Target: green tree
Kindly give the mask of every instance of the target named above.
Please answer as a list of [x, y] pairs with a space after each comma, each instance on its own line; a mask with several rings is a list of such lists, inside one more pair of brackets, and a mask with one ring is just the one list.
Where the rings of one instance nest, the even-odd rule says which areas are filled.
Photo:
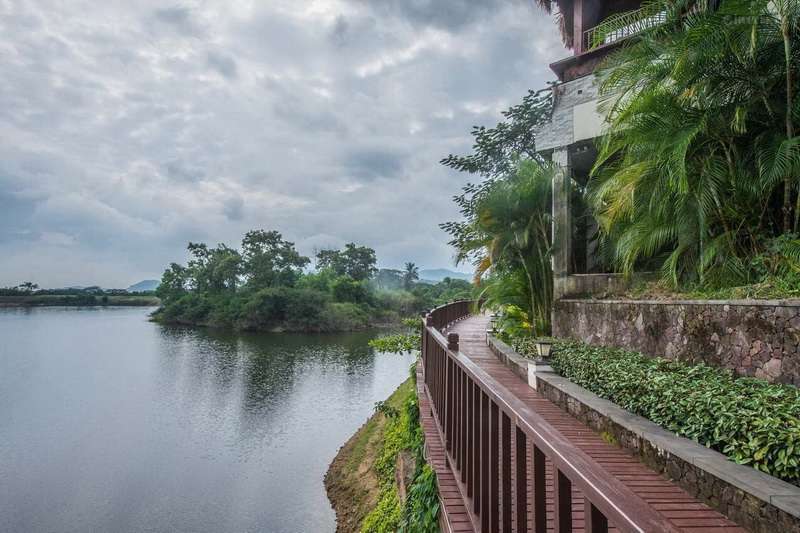
[[406, 290], [410, 290], [413, 285], [415, 281], [419, 280], [419, 269], [415, 264], [411, 262], [407, 262], [405, 265], [405, 269], [403, 275], [403, 285]]
[[[516, 302], [527, 313], [531, 326], [537, 334], [549, 333], [552, 301], [551, 237], [551, 190], [555, 166], [531, 161], [520, 162], [516, 171], [504, 178], [495, 180], [475, 207], [476, 213], [470, 231], [474, 237], [457, 252], [462, 257], [476, 255], [476, 279], [480, 279], [491, 270], [490, 283], [485, 287], [493, 303], [504, 305]], [[522, 279], [521, 284], [511, 282]]]
[[191, 243], [187, 246], [192, 259], [188, 262], [189, 280], [192, 287], [200, 292], [215, 293], [226, 291], [236, 291], [241, 270], [242, 258], [238, 251], [220, 243], [216, 248], [210, 248], [204, 243]]
[[374, 282], [377, 287], [381, 289], [385, 289], [389, 290], [403, 288], [403, 272], [395, 269], [379, 269], [374, 279]]
[[622, 272], [659, 266], [665, 278], [675, 285], [690, 282], [712, 287], [754, 282], [756, 258], [766, 252], [774, 238], [800, 231], [800, 140], [794, 127], [800, 113], [795, 77], [800, 65], [800, 54], [796, 42], [800, 32], [800, 3], [795, 0], [723, 0], [717, 9], [701, 9], [707, 2], [661, 0], [650, 4], [665, 16], [665, 23], [640, 35], [613, 55], [599, 75], [609, 125], [589, 187], [589, 199], [600, 225], [602, 242]]
[[254, 230], [247, 232], [242, 241], [243, 273], [250, 288], [256, 289], [279, 286], [293, 286], [299, 278], [303, 268], [309, 264], [310, 260], [299, 254], [295, 248], [294, 243], [283, 240], [281, 233], [274, 231]]
[[358, 281], [371, 279], [378, 271], [376, 267], [377, 262], [375, 250], [371, 248], [363, 246], [358, 246], [354, 243], [348, 243], [343, 250], [321, 250], [316, 255], [316, 263], [318, 271], [328, 269], [340, 276], [348, 276]]
[[189, 279], [189, 273], [186, 268], [176, 263], [171, 263], [169, 268], [165, 270], [162, 276], [161, 281], [155, 292], [157, 297], [164, 301], [172, 301], [176, 300], [187, 293], [187, 287]]
[[[442, 164], [455, 170], [478, 176], [481, 180], [475, 183], [468, 183], [454, 199], [462, 217], [461, 221], [450, 221], [440, 225], [451, 237], [449, 244], [457, 250], [456, 262], [479, 259], [472, 242], [481, 237], [474, 233], [477, 205], [495, 181], [514, 172], [521, 161], [544, 161], [536, 151], [535, 132], [550, 121], [552, 106], [552, 93], [550, 89], [536, 91], [529, 91], [520, 104], [511, 107], [503, 113], [504, 119], [493, 128], [475, 126], [472, 131], [473, 141], [472, 153], [465, 155], [450, 155], [441, 160]], [[462, 254], [469, 249], [466, 256]]]
[[17, 286], [17, 289], [21, 291], [29, 294], [35, 291], [39, 288], [38, 284], [28, 281], [27, 281]]

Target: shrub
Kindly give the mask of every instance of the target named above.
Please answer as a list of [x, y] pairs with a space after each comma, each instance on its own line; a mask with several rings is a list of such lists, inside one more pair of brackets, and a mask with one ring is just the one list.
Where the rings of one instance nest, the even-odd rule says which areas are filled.
[[285, 289], [287, 297], [286, 308], [286, 320], [291, 329], [309, 330], [311, 331], [324, 329], [324, 314], [328, 297], [325, 293], [310, 289]]
[[243, 307], [243, 318], [251, 327], [266, 326], [285, 320], [288, 301], [288, 293], [290, 289], [281, 287], [279, 288], [267, 288], [259, 290], [252, 294]]
[[328, 331], [353, 331], [367, 328], [370, 324], [370, 318], [369, 313], [359, 306], [352, 303], [334, 302], [328, 304], [325, 313], [325, 329]]
[[[554, 369], [565, 377], [599, 395], [678, 434], [725, 454], [739, 464], [745, 464], [800, 486], [800, 391], [789, 385], [772, 384], [753, 378], [737, 378], [730, 372], [701, 364], [693, 365], [683, 362], [647, 357], [639, 353], [618, 349], [591, 346], [574, 341], [559, 341], [551, 361]], [[515, 342], [515, 347], [530, 354], [531, 343]]]
[[334, 298], [337, 302], [366, 303], [370, 300], [371, 296], [369, 288], [366, 283], [345, 277], [340, 277], [332, 283], [331, 288]]

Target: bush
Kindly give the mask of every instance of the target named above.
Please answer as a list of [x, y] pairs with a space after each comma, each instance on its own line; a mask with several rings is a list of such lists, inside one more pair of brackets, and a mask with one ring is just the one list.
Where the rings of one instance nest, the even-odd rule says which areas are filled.
[[368, 303], [371, 297], [369, 288], [366, 283], [345, 277], [340, 277], [332, 283], [331, 288], [334, 299], [338, 302], [363, 303]]
[[351, 303], [334, 302], [328, 304], [325, 313], [325, 329], [328, 331], [354, 331], [368, 328], [370, 325], [370, 317], [368, 312], [358, 305]]
[[[746, 464], [796, 485], [800, 485], [800, 391], [789, 385], [772, 384], [753, 378], [736, 378], [733, 373], [701, 364], [693, 365], [683, 362], [647, 357], [639, 353], [618, 349], [589, 346], [580, 342], [560, 341], [556, 345], [552, 361], [555, 370], [572, 381], [636, 414], [643, 416], [669, 430], [725, 454], [739, 464]], [[515, 348], [530, 349], [531, 343], [517, 342]]]
[[316, 331], [324, 329], [324, 314], [328, 297], [325, 293], [310, 289], [286, 289], [287, 300], [286, 305], [286, 320], [290, 328], [296, 330], [303, 330]]

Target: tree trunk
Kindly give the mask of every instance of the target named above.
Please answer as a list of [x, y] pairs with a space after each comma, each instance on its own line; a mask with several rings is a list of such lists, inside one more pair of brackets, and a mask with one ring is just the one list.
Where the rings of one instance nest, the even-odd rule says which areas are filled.
[[534, 329], [534, 333], [539, 333], [536, 329], [535, 325], [536, 323], [536, 302], [535, 298], [534, 285], [528, 266], [522, 253], [520, 250], [517, 250], [518, 255], [526, 275], [526, 278], [528, 282], [531, 304], [531, 323]]
[[[781, 27], [784, 45], [786, 76], [786, 136], [787, 140], [794, 138], [793, 111], [794, 75], [792, 65], [792, 48], [789, 22], [789, 13], [784, 12], [781, 17]], [[784, 179], [783, 222], [784, 233], [789, 233], [793, 228], [796, 232], [798, 228], [798, 208], [800, 208], [800, 194], [797, 200], [798, 204], [795, 208], [795, 215], [794, 226], [790, 225], [792, 177], [788, 172]], [[786, 5], [783, 9], [789, 9]]]

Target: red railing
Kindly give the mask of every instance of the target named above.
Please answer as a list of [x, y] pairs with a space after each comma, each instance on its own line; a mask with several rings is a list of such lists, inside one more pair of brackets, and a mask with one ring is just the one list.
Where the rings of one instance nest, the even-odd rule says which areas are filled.
[[[547, 525], [545, 463], [549, 460], [553, 467], [553, 525], [557, 533], [572, 531], [572, 487], [579, 489], [585, 498], [584, 513], [585, 532], [608, 532], [609, 522], [620, 531], [643, 532], [672, 532], [678, 530], [617, 479], [609, 476], [601, 467], [501, 384], [459, 351], [459, 336], [452, 332], [445, 338], [446, 327], [468, 316], [473, 303], [461, 301], [437, 308], [426, 317], [422, 341], [422, 354], [425, 389], [432, 406], [432, 413], [447, 453], [448, 459], [476, 531], [488, 533], [516, 531], [546, 533]], [[531, 462], [527, 451], [532, 446]], [[530, 508], [534, 518], [528, 521]]]

